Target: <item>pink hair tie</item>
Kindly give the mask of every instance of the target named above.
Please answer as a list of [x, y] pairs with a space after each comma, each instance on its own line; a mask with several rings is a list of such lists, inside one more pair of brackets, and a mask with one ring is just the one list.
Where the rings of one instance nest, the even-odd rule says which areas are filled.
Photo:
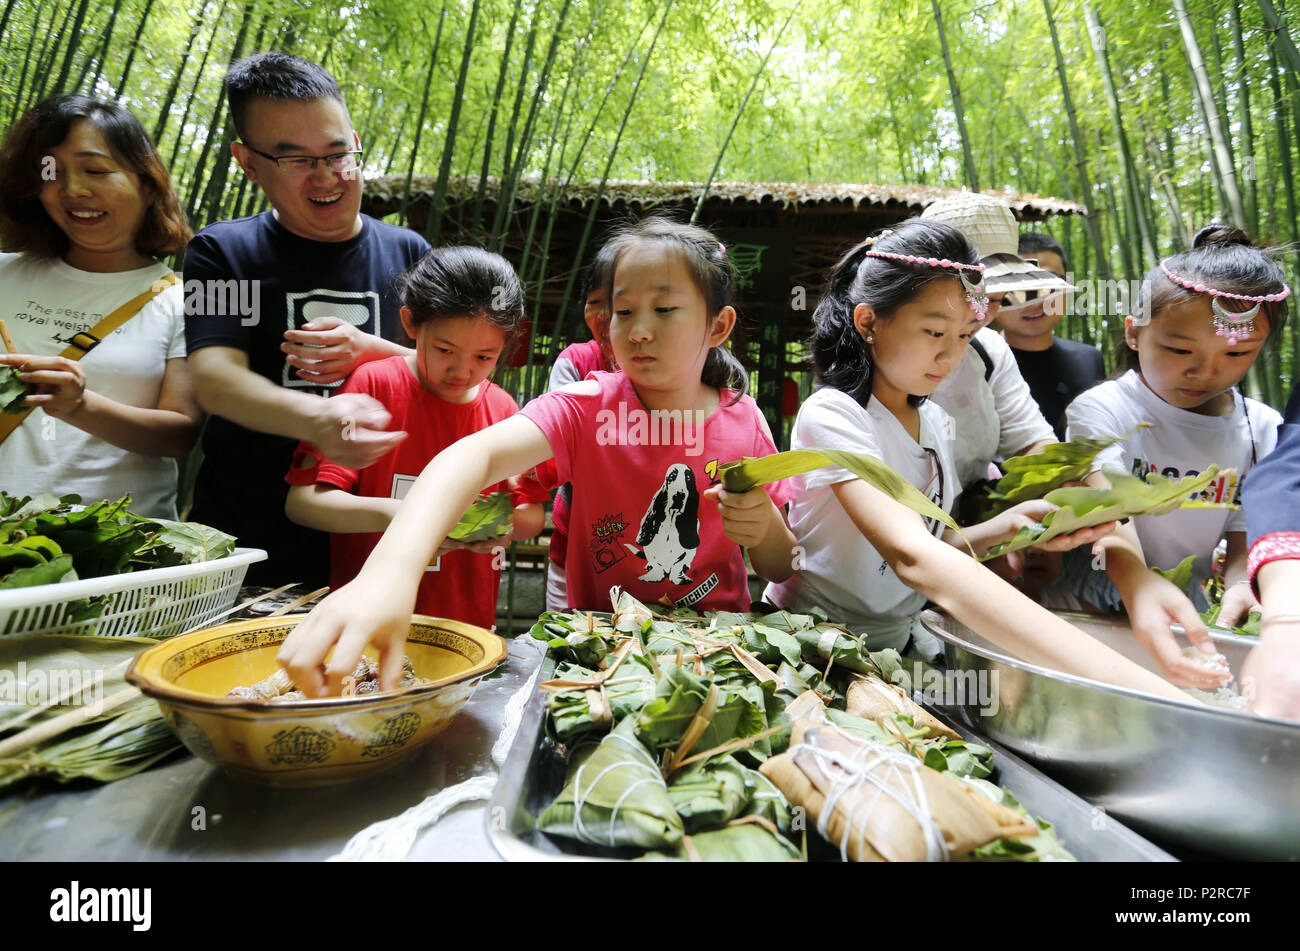
[[[1212, 322], [1216, 336], [1226, 337], [1230, 346], [1236, 345], [1240, 336], [1248, 336], [1254, 332], [1254, 319], [1257, 315], [1263, 302], [1279, 302], [1287, 298], [1291, 292], [1290, 287], [1284, 283], [1281, 291], [1265, 295], [1246, 295], [1229, 292], [1181, 277], [1170, 270], [1166, 264], [1172, 259], [1166, 258], [1158, 264], [1167, 279], [1176, 285], [1199, 294], [1206, 294], [1211, 298], [1212, 312]], [[1241, 312], [1229, 312], [1219, 302], [1219, 297], [1255, 303], [1253, 307]]]
[[725, 255], [726, 250], [725, 246], [722, 242], [718, 242], [718, 249], [720, 254]]
[[986, 266], [982, 264], [965, 264], [948, 259], [928, 258], [891, 252], [868, 250], [863, 256], [897, 260], [912, 264], [955, 270], [963, 286], [968, 304], [980, 323], [988, 318], [989, 299], [981, 276], [976, 282], [968, 279], [965, 272], [970, 271], [982, 276]]

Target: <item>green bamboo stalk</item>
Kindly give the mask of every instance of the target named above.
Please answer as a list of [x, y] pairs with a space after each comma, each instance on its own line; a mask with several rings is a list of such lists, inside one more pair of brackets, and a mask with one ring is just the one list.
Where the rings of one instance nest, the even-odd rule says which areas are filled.
[[163, 134], [180, 84], [191, 53], [197, 41], [208, 5], [209, 0], [202, 0], [198, 13], [193, 19], [190, 35], [181, 56], [180, 64], [169, 85], [153, 131], [153, 140], [156, 146], [160, 148]]
[[[795, 14], [799, 9], [803, 0], [799, 0], [791, 10], [769, 46], [767, 52], [755, 73], [740, 105], [736, 112], [709, 174], [706, 179], [690, 219], [690, 224], [695, 224], [711, 187], [736, 128], [753, 93], [772, 56], [778, 41], [784, 34]], [[934, 0], [936, 12], [938, 11], [937, 0]], [[940, 20], [940, 29], [942, 34], [942, 26]]]
[[454, 150], [459, 117], [463, 101], [470, 60], [473, 50], [473, 43], [480, 6], [480, 0], [474, 0], [471, 10], [459, 73], [446, 133], [429, 221], [426, 226], [425, 238], [435, 247], [440, 243], [441, 224], [447, 187]]
[[520, 179], [524, 172], [540, 106], [545, 97], [559, 44], [572, 0], [564, 0], [539, 77], [537, 89], [532, 99], [529, 111], [519, 142], [516, 155], [511, 167], [511, 173], [503, 180], [498, 209], [505, 208], [508, 215], [502, 219], [504, 227], [491, 236], [492, 242], [498, 252], [504, 248], [508, 227], [509, 216], [513, 213], [513, 207]]
[[1229, 8], [1235, 58], [1238, 111], [1242, 129], [1241, 134], [1243, 177], [1245, 185], [1245, 211], [1251, 234], [1258, 234], [1259, 216], [1257, 186], [1258, 173], [1255, 166], [1253, 125], [1251, 111], [1248, 67], [1242, 31], [1240, 0], [1230, 0]]
[[125, 64], [115, 92], [115, 101], [120, 101], [135, 60], [137, 51], [142, 41], [155, 0], [147, 0], [145, 7], [136, 30], [136, 36], [130, 44], [127, 59]]
[[642, 63], [628, 101], [613, 144], [606, 162], [598, 188], [590, 207], [574, 257], [575, 266], [570, 272], [552, 334], [552, 341], [558, 341], [583, 256], [595, 222], [608, 178], [630, 115], [635, 104], [646, 70], [672, 7], [672, 0], [667, 0], [663, 12]]
[[933, 13], [937, 28], [955, 115], [962, 146], [966, 183], [972, 191], [979, 191], [978, 177], [975, 166], [966, 127], [964, 109], [961, 92], [953, 68], [941, 11], [938, 0], [931, 0]]
[[1194, 88], [1200, 100], [1207, 124], [1207, 143], [1216, 175], [1227, 202], [1228, 214], [1238, 227], [1247, 228], [1244, 208], [1238, 187], [1236, 176], [1219, 112], [1196, 35], [1184, 0], [1172, 0], [1189, 66], [1194, 80]]
[[95, 88], [101, 75], [111, 42], [116, 19], [121, 7], [122, 0], [114, 0], [110, 12], [109, 18], [97, 49], [89, 53], [83, 63], [77, 81], [72, 88], [80, 92], [93, 63], [95, 65], [95, 71], [86, 94], [93, 96]]
[[1283, 62], [1287, 63], [1288, 71], [1292, 73], [1300, 73], [1300, 53], [1291, 37], [1283, 16], [1270, 0], [1256, 0], [1263, 14], [1267, 30], [1274, 35]]
[[[232, 162], [231, 145], [237, 135], [232, 115], [227, 107], [225, 115], [222, 134], [211, 174], [204, 193], [203, 204], [206, 208], [204, 223], [220, 220], [223, 199]], [[231, 57], [231, 64], [243, 54], [248, 22], [252, 19], [254, 0], [248, 0], [245, 9], [246, 18], [238, 36]], [[261, 18], [254, 44], [253, 49], [261, 49], [270, 14]]]
[[47, 33], [42, 43], [41, 53], [37, 60], [37, 67], [33, 75], [33, 84], [29, 93], [28, 108], [41, 100], [45, 93], [47, 83], [52, 74], [53, 65], [56, 60], [74, 10], [73, 6], [69, 3], [57, 34]]
[[517, 2], [512, 8], [512, 13], [506, 32], [506, 39], [498, 73], [495, 90], [492, 95], [483, 151], [480, 175], [474, 201], [469, 228], [470, 235], [477, 237], [482, 221], [482, 213], [494, 144], [496, 124], [511, 56], [519, 15], [523, 5]]
[[[14, 98], [9, 118], [10, 126], [16, 121], [23, 101], [23, 94], [26, 88], [26, 82], [32, 57], [32, 53], [35, 48], [35, 36], [40, 30], [40, 9], [36, 8], [33, 12], [33, 40], [27, 46], [19, 82]], [[51, 24], [55, 13], [55, 8], [51, 7]]]
[[[504, 183], [511, 173], [511, 166], [515, 153], [514, 143], [519, 128], [518, 124], [527, 83], [527, 78], [532, 68], [532, 61], [538, 29], [538, 19], [534, 18], [530, 25], [525, 45], [525, 53], [520, 72], [505, 147], [500, 182]], [[509, 211], [501, 200], [501, 195], [499, 190], [487, 247], [494, 248], [493, 236], [502, 233], [504, 220]]]
[[417, 159], [430, 96], [431, 83], [439, 52], [447, 5], [445, 1], [441, 8], [432, 49], [419, 113], [416, 124], [415, 134], [400, 206], [400, 222], [404, 227], [408, 221], [408, 209], [412, 180]]
[[392, 143], [390, 147], [384, 172], [385, 176], [389, 175], [397, 155], [401, 140], [410, 115], [409, 102], [403, 102], [401, 109], [399, 123]]
[[1123, 121], [1123, 113], [1111, 72], [1105, 28], [1096, 10], [1090, 3], [1083, 2], [1083, 13], [1098, 65], [1109, 107], [1113, 134], [1118, 145], [1120, 154], [1120, 169], [1124, 184], [1127, 212], [1130, 218], [1130, 230], [1136, 230], [1141, 240], [1142, 252], [1146, 262], [1143, 267], [1154, 265], [1158, 256], [1142, 208], [1142, 199], [1136, 178], [1136, 171]]
[[71, 33], [59, 73], [50, 95], [57, 95], [63, 91], [69, 77], [73, 58], [80, 43], [85, 16], [90, 0], [80, 0], [71, 29]]
[[1049, 0], [1042, 0], [1052, 43], [1076, 160], [1076, 170], [1080, 183], [1080, 192], [1085, 196], [1084, 200], [1090, 209], [1085, 218], [1085, 227], [1095, 252], [1098, 275], [1101, 280], [1109, 280], [1112, 275], [1109, 258], [1102, 240], [1099, 220], [1091, 212], [1093, 190], [1088, 178], [1086, 152], [1069, 86], [1065, 64]]
[[[208, 58], [217, 42], [217, 35], [222, 30], [224, 16], [229, 0], [222, 0], [208, 43], [205, 48], [189, 92], [168, 164], [170, 168], [175, 169], [178, 152], [185, 134], [185, 127], [195, 102], [199, 85], [204, 75]], [[177, 175], [177, 186], [179, 190], [181, 178]], [[165, 120], [160, 117], [160, 125]]]
[[[216, 98], [216, 103], [209, 121], [204, 139], [203, 149], [199, 157], [190, 183], [191, 187], [185, 206], [192, 220], [196, 218], [201, 208], [200, 200], [203, 185], [209, 180], [205, 175], [208, 157], [212, 154], [214, 145], [217, 141], [224, 140], [224, 135], [219, 137], [217, 133], [226, 109], [226, 96], [220, 90]], [[243, 11], [240, 28], [232, 48], [228, 63], [233, 63], [241, 55], [251, 19], [254, 0], [246, 0]], [[215, 160], [219, 163], [222, 157], [218, 154]]]

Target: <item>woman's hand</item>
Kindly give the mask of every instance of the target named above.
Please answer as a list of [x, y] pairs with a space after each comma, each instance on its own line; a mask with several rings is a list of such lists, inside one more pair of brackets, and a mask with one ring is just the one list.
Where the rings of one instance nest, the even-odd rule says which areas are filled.
[[86, 378], [84, 370], [79, 363], [60, 356], [45, 356], [16, 354], [0, 355], [0, 363], [15, 367], [21, 381], [34, 386], [35, 392], [24, 399], [24, 406], [43, 409], [48, 415], [65, 420], [80, 409], [85, 399], [86, 387]]
[[1185, 655], [1170, 628], [1171, 623], [1181, 624], [1189, 641], [1205, 654], [1214, 655], [1218, 650], [1199, 614], [1184, 592], [1168, 580], [1152, 571], [1147, 571], [1134, 588], [1127, 592], [1121, 591], [1135, 637], [1153, 658], [1166, 678], [1178, 685], [1212, 689], [1228, 682], [1232, 676], [1229, 671], [1208, 668]]
[[1248, 710], [1260, 715], [1300, 721], [1300, 621], [1294, 620], [1279, 621], [1264, 626], [1258, 644], [1251, 650], [1240, 671], [1241, 695], [1246, 698]]
[[[400, 676], [402, 656], [416, 597], [416, 588], [382, 572], [367, 574], [364, 569], [357, 578], [328, 595], [294, 629], [282, 644], [275, 658], [286, 669], [296, 686], [310, 698], [341, 695], [344, 678], [353, 673], [365, 647], [373, 643], [379, 650], [381, 690], [394, 689]], [[332, 649], [333, 654], [327, 666], [325, 659]]]

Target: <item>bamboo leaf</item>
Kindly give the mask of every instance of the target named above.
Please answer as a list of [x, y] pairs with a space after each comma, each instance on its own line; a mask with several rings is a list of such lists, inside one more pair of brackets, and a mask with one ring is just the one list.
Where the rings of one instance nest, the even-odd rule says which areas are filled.
[[464, 515], [448, 535], [448, 538], [465, 543], [473, 543], [498, 538], [510, 532], [513, 509], [511, 493], [505, 492], [493, 492], [479, 498]]

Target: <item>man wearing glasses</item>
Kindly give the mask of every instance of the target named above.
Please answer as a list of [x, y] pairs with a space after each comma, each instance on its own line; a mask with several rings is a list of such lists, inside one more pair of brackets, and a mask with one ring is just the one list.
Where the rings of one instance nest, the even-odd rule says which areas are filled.
[[256, 216], [208, 225], [190, 243], [184, 265], [185, 287], [207, 289], [187, 302], [186, 335], [198, 399], [211, 416], [203, 439], [204, 463], [197, 480], [192, 518], [237, 535], [241, 545], [267, 549], [269, 560], [250, 569], [250, 583], [314, 582], [329, 577], [327, 536], [292, 524], [284, 517], [285, 476], [298, 440], [310, 440], [331, 460], [361, 469], [391, 450], [406, 434], [386, 431], [390, 414], [371, 396], [347, 393], [325, 400], [359, 363], [409, 352], [393, 341], [400, 338], [399, 305], [393, 291], [395, 280], [430, 248], [418, 234], [360, 215], [362, 148], [336, 81], [320, 66], [283, 53], [260, 53], [233, 63], [224, 84], [238, 138], [231, 151], [246, 176], [261, 187], [272, 209]]
[[[1004, 336], [1030, 389], [1044, 416], [1053, 426], [1060, 440], [1065, 436], [1064, 410], [1076, 396], [1105, 378], [1102, 354], [1095, 346], [1055, 336], [1052, 332], [1064, 313], [1065, 295], [1039, 290], [1014, 292], [1004, 297], [998, 317]], [[1044, 270], [1065, 280], [1067, 270], [1065, 252], [1057, 241], [1048, 234], [1030, 232], [1019, 235], [1018, 254]]]

